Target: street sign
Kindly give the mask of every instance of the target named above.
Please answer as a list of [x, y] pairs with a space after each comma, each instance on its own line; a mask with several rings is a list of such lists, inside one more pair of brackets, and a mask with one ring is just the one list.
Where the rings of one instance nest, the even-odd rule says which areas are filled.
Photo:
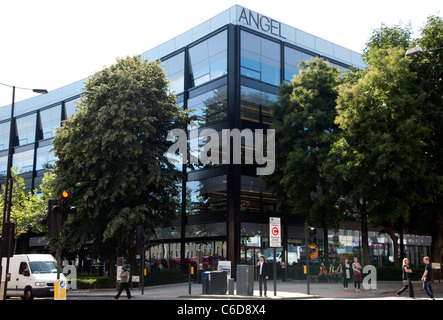
[[54, 284], [54, 300], [66, 300], [66, 293], [67, 281], [63, 280], [56, 280], [56, 281]]
[[281, 247], [281, 219], [278, 217], [270, 217], [269, 222], [269, 239], [270, 239], [269, 243], [269, 247]]

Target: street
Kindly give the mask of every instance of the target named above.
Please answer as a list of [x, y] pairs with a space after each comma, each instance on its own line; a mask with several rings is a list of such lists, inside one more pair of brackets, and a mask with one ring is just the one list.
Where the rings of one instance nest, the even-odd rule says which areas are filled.
[[[398, 299], [395, 292], [402, 287], [401, 281], [377, 281], [377, 289], [365, 290], [363, 287], [361, 293], [355, 292], [351, 282], [348, 293], [344, 291], [341, 283], [310, 283], [310, 295], [307, 294], [307, 287], [306, 282], [300, 281], [288, 281], [284, 282], [279, 280], [277, 283], [277, 296], [274, 295], [273, 281], [268, 281], [268, 288], [267, 297], [259, 297], [258, 282], [254, 282], [254, 296], [222, 295], [202, 295], [202, 284], [192, 284], [190, 295], [188, 283], [184, 283], [160, 286], [145, 287], [143, 296], [139, 288], [133, 288], [131, 292], [134, 300], [191, 300], [210, 299], [223, 300], [227, 299], [268, 300], [380, 300], [410, 300], [407, 290]], [[116, 293], [116, 289], [92, 289], [90, 290], [76, 290], [68, 291], [68, 300], [113, 300]], [[416, 300], [427, 300], [428, 298], [424, 292], [420, 280], [413, 283]], [[433, 287], [436, 300], [443, 300], [443, 283], [434, 282]], [[118, 300], [127, 300], [124, 291]]]

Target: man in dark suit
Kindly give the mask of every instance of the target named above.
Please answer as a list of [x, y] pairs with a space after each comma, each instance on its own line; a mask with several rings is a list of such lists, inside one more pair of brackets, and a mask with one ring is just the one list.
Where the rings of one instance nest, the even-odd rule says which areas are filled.
[[260, 254], [259, 261], [257, 264], [257, 269], [259, 285], [260, 296], [262, 296], [262, 287], [264, 287], [264, 296], [267, 297], [267, 289], [268, 269], [268, 265], [265, 260], [265, 256]]

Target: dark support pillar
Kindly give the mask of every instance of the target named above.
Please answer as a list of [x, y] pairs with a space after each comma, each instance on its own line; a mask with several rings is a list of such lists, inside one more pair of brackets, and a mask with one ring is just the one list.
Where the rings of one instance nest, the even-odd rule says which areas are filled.
[[[240, 201], [240, 165], [228, 164], [227, 169], [227, 232], [228, 238], [227, 249], [228, 247], [227, 257], [231, 262], [231, 267], [232, 277], [236, 278], [236, 269], [237, 265], [240, 261], [240, 241], [241, 237], [240, 228], [241, 224]], [[240, 129], [240, 88], [239, 61], [239, 28], [233, 25], [228, 25], [228, 104], [227, 108], [228, 120], [228, 129], [236, 128]], [[232, 143], [231, 145], [231, 156], [232, 154]]]

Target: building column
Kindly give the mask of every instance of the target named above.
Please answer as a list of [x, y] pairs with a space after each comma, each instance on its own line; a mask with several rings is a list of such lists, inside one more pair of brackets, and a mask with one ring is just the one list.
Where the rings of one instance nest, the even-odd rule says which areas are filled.
[[[241, 165], [228, 164], [227, 167], [227, 258], [231, 263], [231, 268], [232, 276], [236, 279], [236, 268], [240, 261], [240, 246], [241, 234], [240, 230], [241, 224], [240, 199], [240, 172]], [[234, 25], [228, 25], [228, 105], [227, 109], [228, 125], [228, 129], [240, 128], [240, 69], [239, 59], [240, 51], [239, 28]], [[230, 155], [232, 156], [232, 143]], [[229, 162], [232, 163], [232, 158]]]

